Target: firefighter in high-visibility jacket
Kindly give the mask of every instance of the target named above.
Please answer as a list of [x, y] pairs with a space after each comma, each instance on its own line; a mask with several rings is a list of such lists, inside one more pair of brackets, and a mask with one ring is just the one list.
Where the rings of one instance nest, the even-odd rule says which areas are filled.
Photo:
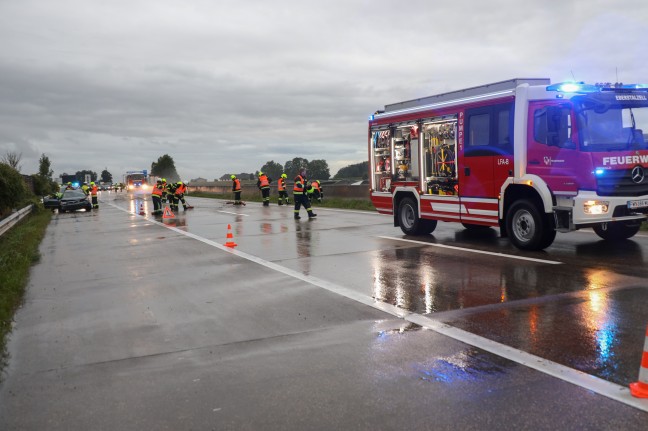
[[90, 192], [92, 204], [93, 209], [97, 209], [99, 208], [98, 201], [98, 189], [97, 185], [93, 182], [91, 182], [90, 185]]
[[182, 202], [183, 206], [183, 210], [187, 210], [188, 206], [184, 198], [184, 194], [186, 193], [187, 189], [186, 185], [183, 182], [179, 181], [176, 184], [176, 188], [174, 194], [174, 199], [173, 208], [177, 211], [179, 207], [179, 202]]
[[258, 175], [257, 187], [261, 190], [262, 196], [263, 206], [269, 206], [270, 202], [270, 184], [272, 180], [265, 174], [263, 172], [259, 172]]
[[169, 203], [173, 203], [169, 196], [169, 188], [167, 182], [165, 178], [161, 178], [160, 183], [161, 181], [162, 188], [161, 203], [164, 204], [168, 199]]
[[177, 184], [173, 182], [169, 182], [166, 186], [167, 192], [167, 201], [171, 210], [175, 210], [174, 203], [174, 196], [177, 185]]
[[294, 210], [294, 219], [300, 219], [300, 214], [299, 216], [301, 205], [303, 204], [308, 214], [309, 220], [317, 216], [313, 213], [308, 197], [306, 196], [307, 188], [307, 184], [306, 174], [305, 170], [301, 170], [294, 180], [293, 195], [295, 203]]
[[158, 215], [163, 213], [162, 208], [162, 197], [164, 189], [164, 184], [163, 186], [162, 180], [158, 179], [155, 186], [152, 189], [151, 195], [154, 209], [152, 213], [154, 215]]
[[311, 202], [315, 199], [320, 203], [322, 202], [323, 194], [323, 190], [321, 186], [321, 184], [319, 180], [315, 180], [311, 182], [311, 186], [307, 191], [308, 197]]
[[232, 181], [232, 189], [234, 196], [234, 205], [240, 205], [242, 204], [241, 197], [241, 183], [239, 179], [234, 175], [232, 173], [231, 177]]
[[278, 201], [278, 205], [283, 205], [285, 200], [286, 205], [290, 204], [288, 194], [286, 188], [286, 180], [287, 176], [284, 172], [279, 179], [277, 185], [278, 194], [279, 196]]

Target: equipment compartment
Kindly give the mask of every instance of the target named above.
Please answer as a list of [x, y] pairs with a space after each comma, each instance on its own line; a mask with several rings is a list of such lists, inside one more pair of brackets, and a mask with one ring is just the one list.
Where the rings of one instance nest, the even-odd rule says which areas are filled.
[[372, 132], [373, 151], [372, 170], [375, 179], [375, 183], [379, 185], [379, 191], [390, 191], [390, 181], [392, 173], [391, 134], [390, 130], [381, 130]]
[[456, 195], [458, 192], [457, 169], [457, 147], [456, 138], [457, 122], [456, 118], [444, 118], [431, 121], [423, 124], [424, 173], [426, 181], [426, 192], [429, 194], [446, 195]]

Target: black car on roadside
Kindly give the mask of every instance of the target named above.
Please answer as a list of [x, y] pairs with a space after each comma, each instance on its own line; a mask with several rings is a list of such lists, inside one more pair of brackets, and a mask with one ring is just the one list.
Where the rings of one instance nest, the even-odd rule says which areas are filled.
[[44, 198], [43, 201], [44, 206], [53, 210], [57, 209], [61, 212], [71, 211], [75, 211], [79, 209], [84, 209], [88, 211], [92, 210], [92, 205], [86, 194], [80, 189], [72, 189], [68, 190], [65, 190], [61, 193]]
[[60, 207], [60, 200], [62, 197], [66, 187], [65, 185], [61, 185], [58, 192], [52, 194], [47, 196], [43, 197], [43, 204], [46, 209], [50, 209], [53, 211]]

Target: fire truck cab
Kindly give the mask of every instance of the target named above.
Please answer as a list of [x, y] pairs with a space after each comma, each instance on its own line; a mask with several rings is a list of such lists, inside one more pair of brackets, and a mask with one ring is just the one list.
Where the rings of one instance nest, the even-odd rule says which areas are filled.
[[648, 105], [648, 84], [588, 84], [572, 82], [553, 84], [546, 78], [517, 78], [510, 80], [388, 105], [370, 116], [368, 132], [371, 199], [378, 212], [393, 215], [395, 225], [408, 235], [429, 234], [435, 229], [438, 221], [458, 222], [468, 229], [495, 227], [519, 249], [540, 250], [552, 245], [557, 232], [568, 232], [590, 226], [604, 240], [628, 239], [637, 233], [648, 212]]

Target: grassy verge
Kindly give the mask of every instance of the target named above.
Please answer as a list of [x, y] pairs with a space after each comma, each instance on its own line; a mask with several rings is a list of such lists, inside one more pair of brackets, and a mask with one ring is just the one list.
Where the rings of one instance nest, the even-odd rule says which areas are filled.
[[[315, 203], [311, 205], [315, 208], [319, 207], [361, 210], [375, 211], [375, 208], [369, 199], [335, 198], [331, 198], [325, 197], [322, 203]], [[223, 194], [203, 192], [192, 192], [188, 199], [192, 196], [199, 197], [219, 199], [232, 200], [232, 194]], [[242, 196], [244, 201], [261, 202], [261, 198], [260, 194], [257, 196]], [[272, 203], [276, 205], [277, 199], [274, 195], [271, 199]]]
[[5, 367], [7, 359], [6, 338], [11, 330], [13, 315], [22, 301], [29, 274], [30, 267], [40, 259], [38, 248], [51, 217], [51, 212], [37, 206], [32, 213], [0, 237], [0, 369]]

